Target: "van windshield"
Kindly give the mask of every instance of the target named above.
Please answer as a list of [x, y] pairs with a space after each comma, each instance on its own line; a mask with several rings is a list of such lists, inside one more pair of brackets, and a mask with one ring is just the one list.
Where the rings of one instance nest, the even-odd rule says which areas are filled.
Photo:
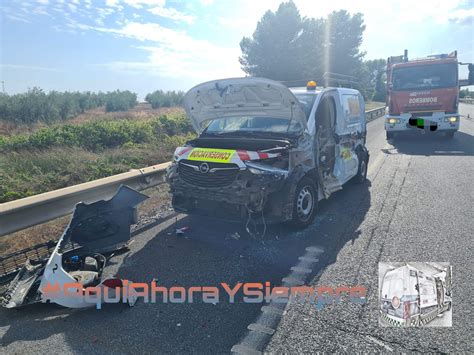
[[302, 106], [306, 116], [307, 121], [309, 117], [313, 106], [317, 96], [317, 94], [311, 93], [312, 94], [304, 93], [294, 93], [295, 96], [298, 100]]
[[393, 76], [392, 80], [393, 84], [393, 90], [406, 90], [421, 89], [442, 88], [453, 87], [457, 86], [457, 64], [431, 64], [431, 65], [397, 68], [393, 70]]
[[282, 134], [299, 132], [302, 128], [300, 123], [298, 121], [281, 118], [262, 117], [241, 116], [237, 117], [229, 117], [212, 120], [202, 134], [219, 134], [219, 135], [235, 133], [246, 133], [244, 134], [253, 133], [280, 133]]

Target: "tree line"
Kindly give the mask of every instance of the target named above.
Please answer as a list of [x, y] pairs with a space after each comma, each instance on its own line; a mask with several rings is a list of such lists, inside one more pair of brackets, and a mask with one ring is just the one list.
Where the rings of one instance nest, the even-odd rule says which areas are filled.
[[[40, 88], [34, 87], [23, 93], [10, 95], [5, 93], [0, 93], [0, 120], [4, 120], [20, 124], [27, 124], [37, 122], [53, 123], [62, 120], [67, 120], [87, 111], [99, 107], [105, 107], [106, 112], [126, 111], [137, 105], [137, 94], [127, 90], [117, 90], [109, 92], [100, 92], [96, 93], [88, 91], [84, 92], [65, 92], [51, 91], [47, 93]], [[184, 94], [182, 91], [169, 91], [157, 90], [147, 95], [145, 100], [155, 108], [177, 106], [181, 105]]]
[[[251, 76], [258, 76], [287, 82], [315, 79], [332, 86], [343, 85], [350, 85], [360, 90], [366, 99], [372, 99], [384, 102], [386, 93], [385, 86], [385, 59], [364, 60], [365, 53], [360, 49], [365, 28], [362, 13], [357, 13], [352, 15], [344, 10], [331, 12], [327, 17], [315, 18], [302, 17], [294, 2], [281, 3], [276, 12], [267, 11], [258, 23], [252, 37], [244, 37], [240, 44], [242, 54], [239, 60], [244, 71]], [[346, 82], [340, 79], [331, 79], [323, 74], [327, 72], [346, 75]]]
[[155, 108], [165, 107], [180, 106], [182, 105], [182, 101], [184, 97], [184, 91], [169, 91], [157, 90], [145, 96], [145, 101], [151, 104], [152, 108], [157, 109]]
[[116, 111], [123, 111], [135, 106], [137, 103], [137, 95], [127, 90], [123, 91], [118, 90], [105, 93], [101, 92], [97, 93], [89, 92], [65, 92], [51, 91], [47, 93], [40, 88], [35, 87], [24, 93], [9, 95], [4, 93], [0, 95], [0, 119], [11, 121], [16, 123], [27, 124], [39, 121], [49, 123], [61, 120], [66, 120], [76, 116], [88, 110], [103, 106], [105, 106], [107, 112]]

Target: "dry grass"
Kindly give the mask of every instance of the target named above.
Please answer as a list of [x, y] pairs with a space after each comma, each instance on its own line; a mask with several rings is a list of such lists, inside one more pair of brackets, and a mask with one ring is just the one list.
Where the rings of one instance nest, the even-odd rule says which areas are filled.
[[[0, 155], [0, 195], [3, 201], [8, 201], [33, 195], [121, 173], [134, 169], [141, 168], [169, 161], [175, 148], [179, 144], [170, 139], [170, 142], [150, 143], [120, 147], [97, 152], [93, 152], [77, 147], [54, 147], [47, 150], [38, 150], [15, 152], [10, 152]], [[181, 137], [182, 141], [187, 138]]]
[[[106, 112], [105, 107], [101, 107], [94, 109], [88, 111], [73, 118], [68, 120], [55, 122], [53, 125], [71, 124], [81, 124], [88, 122], [102, 120], [119, 120], [123, 119], [140, 120], [148, 120], [162, 115], [169, 114], [183, 113], [185, 111], [180, 107], [176, 107], [152, 109], [150, 104], [146, 103], [139, 103], [137, 106], [127, 111], [121, 112]], [[25, 125], [18, 124], [0, 119], [0, 135], [11, 136], [19, 134], [32, 133], [42, 128], [52, 126], [42, 122], [38, 122], [33, 124]]]
[[2, 241], [0, 244], [0, 255], [3, 256], [35, 245], [41, 243], [51, 240], [58, 240], [68, 223], [71, 216], [65, 216], [46, 223], [34, 226], [8, 235], [1, 237]]

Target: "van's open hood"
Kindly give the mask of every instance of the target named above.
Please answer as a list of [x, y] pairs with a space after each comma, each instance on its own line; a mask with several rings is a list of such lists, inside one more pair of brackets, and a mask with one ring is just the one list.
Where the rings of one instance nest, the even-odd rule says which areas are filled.
[[261, 78], [247, 77], [216, 80], [197, 85], [188, 91], [183, 100], [185, 110], [195, 130], [199, 133], [205, 128], [205, 122], [215, 119], [221, 118], [243, 116], [265, 117], [291, 119], [300, 124], [302, 130], [306, 129], [306, 119], [305, 114], [296, 98], [287, 87], [276, 81]]

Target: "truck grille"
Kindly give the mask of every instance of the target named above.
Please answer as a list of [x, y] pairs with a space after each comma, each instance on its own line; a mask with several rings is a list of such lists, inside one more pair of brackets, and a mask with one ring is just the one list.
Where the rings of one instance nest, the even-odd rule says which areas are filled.
[[[206, 162], [186, 160], [181, 160], [179, 164], [178, 172], [180, 177], [186, 182], [193, 185], [201, 187], [212, 188], [224, 187], [233, 183], [239, 171], [239, 167], [235, 164], [221, 163]], [[204, 163], [208, 166], [203, 166]]]

